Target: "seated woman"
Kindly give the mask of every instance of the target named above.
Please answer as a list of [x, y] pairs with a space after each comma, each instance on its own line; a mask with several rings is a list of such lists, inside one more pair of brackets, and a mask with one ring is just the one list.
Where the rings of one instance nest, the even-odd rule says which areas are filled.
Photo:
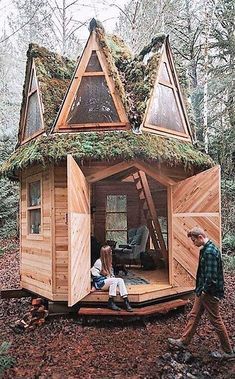
[[125, 309], [130, 312], [134, 311], [133, 310], [129, 302], [128, 297], [127, 290], [123, 278], [115, 278], [112, 267], [112, 250], [110, 246], [106, 245], [101, 248], [100, 253], [100, 258], [96, 260], [96, 261], [91, 269], [91, 273], [93, 282], [95, 289], [109, 290], [108, 308], [117, 311], [122, 310], [114, 303], [114, 298], [117, 294], [117, 287], [118, 287], [120, 294], [124, 301]]

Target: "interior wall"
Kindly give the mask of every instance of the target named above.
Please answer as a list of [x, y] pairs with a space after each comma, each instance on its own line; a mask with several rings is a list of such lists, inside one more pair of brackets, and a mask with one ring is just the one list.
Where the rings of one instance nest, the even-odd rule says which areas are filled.
[[[95, 208], [95, 213], [93, 214], [94, 230], [94, 235], [101, 243], [105, 242], [105, 229], [106, 207], [106, 199], [107, 195], [116, 195], [125, 194], [127, 197], [127, 218], [128, 229], [139, 226], [147, 223], [143, 213], [139, 198], [138, 192], [134, 183], [135, 182], [130, 182], [110, 181], [106, 180], [95, 183], [92, 187], [92, 204]], [[158, 215], [166, 217], [167, 215], [167, 189], [148, 176], [148, 180], [153, 199]]]
[[94, 235], [99, 242], [104, 243], [106, 238], [105, 237], [106, 206], [106, 199], [107, 195], [127, 195], [127, 221], [128, 229], [139, 226], [141, 222], [141, 211], [139, 206], [138, 195], [136, 188], [134, 183], [127, 183], [115, 181], [111, 182], [107, 181], [101, 181], [96, 183], [92, 187], [92, 206], [95, 206], [95, 213], [93, 214], [94, 230]]
[[157, 212], [157, 215], [161, 217], [167, 217], [167, 188], [160, 184], [160, 183], [148, 176], [147, 177], [147, 178], [152, 196], [154, 202], [155, 208]]

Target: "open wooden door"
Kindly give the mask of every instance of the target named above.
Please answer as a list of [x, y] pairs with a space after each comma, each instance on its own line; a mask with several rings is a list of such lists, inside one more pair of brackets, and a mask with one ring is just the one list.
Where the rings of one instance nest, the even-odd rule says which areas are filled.
[[220, 167], [216, 166], [210, 169], [177, 183], [170, 188], [170, 199], [172, 212], [171, 221], [170, 243], [172, 254], [171, 274], [172, 284], [182, 286], [194, 286], [199, 254], [199, 249], [193, 245], [191, 241], [187, 236], [187, 232], [193, 227], [197, 226], [203, 228], [214, 243], [221, 247], [221, 222], [220, 199]]
[[68, 305], [72, 306], [86, 296], [90, 291], [90, 188], [81, 170], [71, 155], [68, 155], [67, 160], [68, 193], [68, 246], [69, 250], [68, 269]]

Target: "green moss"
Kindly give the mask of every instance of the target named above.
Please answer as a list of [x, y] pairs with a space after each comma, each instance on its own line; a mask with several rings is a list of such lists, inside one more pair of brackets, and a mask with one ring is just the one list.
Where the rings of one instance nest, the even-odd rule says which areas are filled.
[[210, 157], [198, 151], [189, 143], [163, 137], [147, 133], [140, 135], [136, 135], [129, 131], [111, 131], [109, 132], [87, 132], [72, 134], [57, 134], [46, 136], [41, 136], [37, 139], [33, 140], [17, 149], [4, 164], [0, 170], [3, 175], [11, 176], [20, 169], [23, 169], [30, 165], [38, 163], [45, 165], [50, 162], [58, 162], [65, 159], [68, 154], [72, 154], [79, 162], [98, 161], [102, 160], [107, 161], [139, 159], [149, 162], [155, 162], [164, 163], [170, 166], [182, 166], [186, 169], [194, 168], [200, 170], [213, 166], [213, 162]]
[[116, 66], [121, 65], [119, 64], [124, 63], [127, 61], [131, 60], [133, 57], [131, 52], [127, 46], [121, 38], [116, 35], [106, 35], [106, 38], [107, 44], [109, 47], [111, 51], [113, 59], [114, 59]]
[[158, 52], [160, 48], [161, 48], [164, 43], [166, 39], [166, 35], [162, 33], [160, 33], [153, 37], [150, 43], [142, 49], [142, 51], [138, 54], [143, 57], [151, 52]]
[[32, 45], [31, 51], [30, 55], [34, 57], [35, 66], [44, 108], [44, 121], [46, 129], [50, 130], [52, 126], [62, 101], [70, 82], [73, 73], [75, 68], [75, 62], [70, 60], [55, 53], [51, 52], [44, 48], [40, 47], [36, 45]]
[[[43, 111], [45, 130], [48, 131], [51, 129], [62, 101], [70, 82], [75, 66], [75, 62], [61, 56], [35, 44], [30, 44], [27, 54], [28, 59], [26, 69], [26, 78], [29, 78], [31, 63], [32, 59], [34, 60], [37, 78], [40, 90], [44, 113]], [[21, 110], [21, 118], [27, 97], [27, 83], [25, 83], [23, 93], [23, 98]], [[21, 127], [18, 134], [21, 135]]]
[[[128, 106], [125, 94], [125, 92], [123, 84], [119, 76], [118, 70], [114, 62], [113, 55], [112, 57], [112, 52], [108, 43], [105, 33], [103, 29], [97, 28], [96, 30], [96, 34], [100, 45], [104, 54], [105, 55], [108, 66], [109, 72], [111, 76], [114, 81], [115, 87], [118, 94], [121, 98], [123, 104], [127, 112], [128, 112]], [[116, 50], [116, 55], [117, 53], [117, 48]], [[121, 50], [120, 48], [119, 52], [119, 54]]]

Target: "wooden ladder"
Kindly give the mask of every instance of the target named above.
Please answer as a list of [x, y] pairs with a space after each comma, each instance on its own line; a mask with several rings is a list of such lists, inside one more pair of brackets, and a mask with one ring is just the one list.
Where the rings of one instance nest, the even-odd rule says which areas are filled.
[[133, 178], [139, 195], [140, 202], [142, 205], [144, 215], [146, 219], [150, 234], [155, 250], [159, 250], [162, 257], [167, 264], [168, 260], [168, 256], [166, 247], [164, 239], [161, 231], [161, 227], [158, 218], [157, 213], [147, 179], [146, 174], [141, 170], [133, 174]]

